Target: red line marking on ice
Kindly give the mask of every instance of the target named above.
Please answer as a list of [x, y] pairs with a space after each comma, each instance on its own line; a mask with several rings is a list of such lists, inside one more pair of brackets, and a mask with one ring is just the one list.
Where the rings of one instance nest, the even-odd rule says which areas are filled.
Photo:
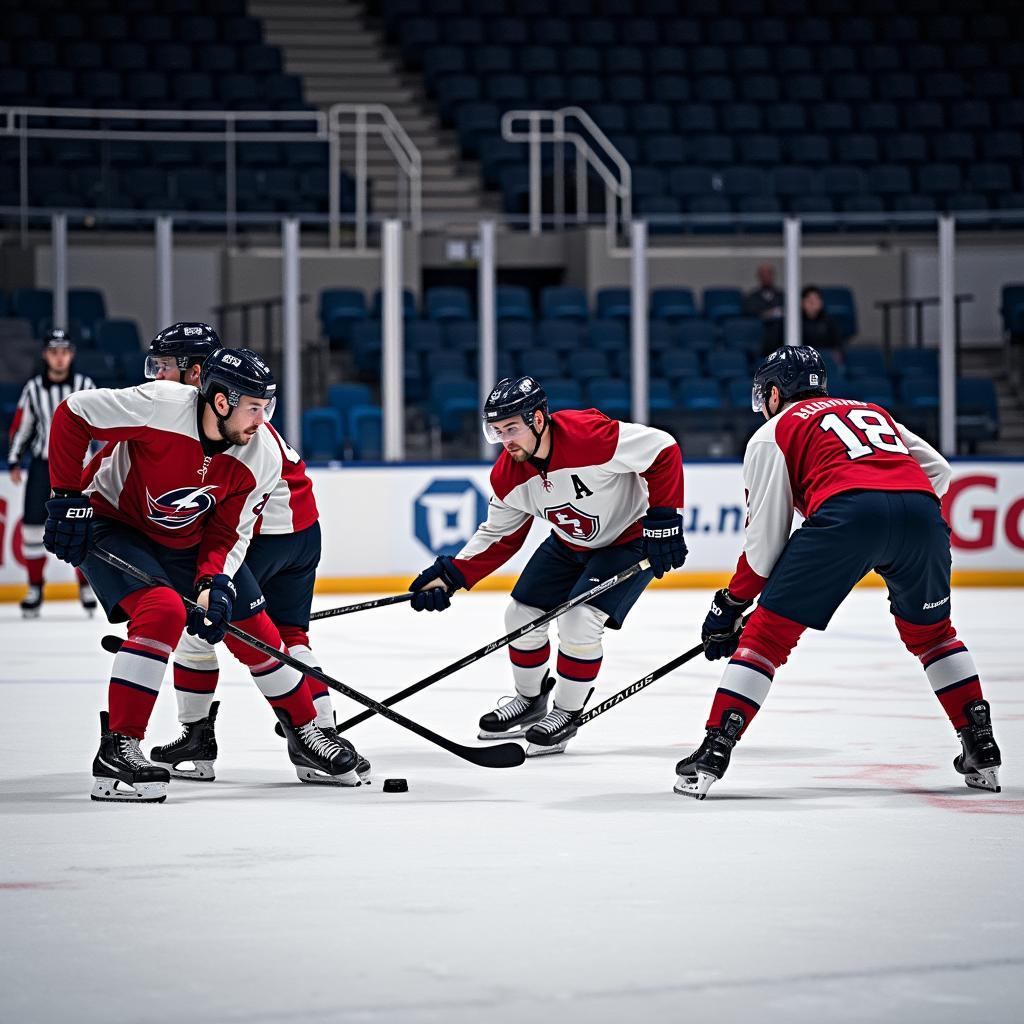
[[10, 890], [14, 891], [21, 890], [48, 889], [54, 888], [59, 886], [63, 883], [57, 882], [0, 882], [0, 890]]

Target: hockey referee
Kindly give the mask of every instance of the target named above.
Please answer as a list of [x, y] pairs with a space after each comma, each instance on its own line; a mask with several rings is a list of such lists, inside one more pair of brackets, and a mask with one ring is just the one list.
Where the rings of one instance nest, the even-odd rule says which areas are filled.
[[[46, 502], [50, 496], [50, 485], [48, 455], [50, 427], [54, 412], [60, 403], [74, 392], [94, 388], [95, 384], [89, 377], [73, 371], [75, 348], [65, 331], [52, 328], [43, 343], [41, 372], [31, 377], [23, 388], [11, 426], [8, 462], [12, 482], [19, 486], [23, 478], [22, 461], [26, 454], [30, 455], [25, 491], [22, 530], [24, 556], [28, 574], [28, 591], [20, 605], [24, 618], [38, 618], [43, 601], [46, 554], [43, 545], [43, 531], [46, 518]], [[81, 605], [91, 614], [96, 609], [96, 597], [82, 574], [77, 572]]]

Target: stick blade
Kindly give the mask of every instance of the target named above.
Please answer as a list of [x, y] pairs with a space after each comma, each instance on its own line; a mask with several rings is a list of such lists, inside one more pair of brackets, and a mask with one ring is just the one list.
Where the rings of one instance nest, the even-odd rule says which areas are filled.
[[466, 760], [481, 767], [498, 768], [516, 767], [525, 762], [526, 756], [524, 748], [515, 743], [509, 742], [483, 747], [476, 747], [462, 746], [452, 752], [457, 753]]

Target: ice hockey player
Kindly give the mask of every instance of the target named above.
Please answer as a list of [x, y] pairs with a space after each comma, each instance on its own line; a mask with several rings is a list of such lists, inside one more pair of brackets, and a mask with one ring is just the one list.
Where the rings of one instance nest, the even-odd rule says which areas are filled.
[[[266, 599], [266, 610], [291, 654], [313, 667], [320, 666], [309, 645], [308, 626], [316, 571], [322, 551], [319, 518], [312, 487], [300, 455], [286, 443], [268, 421], [264, 425], [281, 451], [282, 475], [256, 523], [245, 561]], [[185, 634], [175, 653], [173, 663], [174, 687], [182, 733], [175, 741], [151, 749], [152, 762], [168, 769], [173, 777], [202, 781], [214, 781], [217, 752], [215, 725], [219, 703], [213, 699], [220, 673], [215, 647], [199, 637]], [[215, 329], [202, 322], [178, 322], [160, 332], [151, 342], [144, 369], [147, 377], [199, 386], [201, 364], [221, 343]], [[317, 713], [315, 722], [330, 737], [351, 750], [353, 745], [334, 730], [335, 719], [328, 688], [312, 677], [305, 678]], [[370, 774], [370, 763], [360, 755], [356, 770], [365, 782]], [[309, 778], [303, 766], [296, 767], [302, 781], [321, 781], [320, 777]]]
[[[822, 631], [855, 584], [872, 569], [881, 575], [888, 587], [890, 608], [903, 643], [922, 662], [929, 683], [960, 738], [962, 750], [953, 763], [970, 787], [998, 792], [1000, 758], [974, 660], [950, 623], [951, 559], [949, 532], [938, 501], [948, 487], [952, 471], [941, 455], [875, 404], [829, 397], [826, 367], [819, 353], [810, 346], [781, 347], [763, 361], [754, 375], [752, 403], [767, 421], [749, 440], [742, 467], [749, 511], [744, 549], [728, 587], [717, 592], [701, 632], [707, 659], [730, 657], [711, 707], [706, 737], [698, 750], [677, 764], [675, 791], [701, 800], [727, 769], [733, 748], [763, 704], [777, 669], [785, 663], [806, 627]], [[760, 593], [758, 605], [741, 633], [742, 615]], [[794, 508], [807, 518], [790, 537]]]
[[[21, 462], [27, 452], [31, 453], [25, 488], [22, 528], [23, 549], [28, 575], [28, 592], [20, 604], [23, 618], [35, 618], [39, 616], [44, 596], [44, 576], [46, 553], [43, 544], [43, 531], [50, 488], [48, 460], [50, 425], [56, 407], [72, 393], [96, 387], [90, 377], [75, 371], [73, 363], [75, 348], [65, 331], [53, 328], [42, 344], [43, 371], [30, 378], [23, 388], [11, 425], [8, 461], [11, 480], [17, 486], [23, 481]], [[92, 616], [96, 608], [96, 598], [84, 576], [78, 571], [79, 597], [83, 608]]]
[[[44, 535], [46, 549], [85, 572], [111, 622], [128, 620], [128, 639], [113, 661], [109, 690], [109, 712], [101, 713], [101, 744], [93, 764], [94, 800], [164, 801], [170, 773], [146, 760], [139, 749], [167, 663], [184, 629], [214, 644], [224, 638], [228, 621], [280, 650], [283, 641], [264, 610], [262, 594], [243, 562], [254, 525], [281, 475], [281, 452], [269, 433], [259, 429], [272, 413], [277, 386], [266, 364], [250, 350], [220, 349], [204, 361], [199, 389], [161, 380], [122, 390], [101, 389], [72, 395], [57, 408], [51, 432], [50, 468], [52, 489]], [[324, 734], [314, 723], [315, 711], [302, 673], [227, 636], [227, 647], [247, 666], [285, 728], [291, 762], [346, 785], [359, 785], [355, 755]], [[90, 543], [103, 548], [161, 581], [151, 587], [99, 560]], [[83, 458], [90, 440], [113, 442], [104, 449], [83, 493]], [[179, 593], [193, 594], [200, 607], [186, 614]]]
[[[480, 718], [480, 739], [527, 738], [531, 755], [561, 752], [578, 729], [577, 723], [602, 665], [604, 629], [618, 629], [649, 582], [682, 565], [687, 553], [682, 531], [683, 473], [680, 449], [670, 434], [643, 425], [612, 420], [595, 409], [549, 413], [545, 391], [532, 377], [501, 380], [491, 392], [482, 411], [486, 439], [504, 448], [491, 472], [492, 495], [486, 521], [455, 557], [441, 556], [412, 582], [414, 610], [444, 610], [450, 606], [450, 594], [463, 587], [468, 589], [503, 565], [523, 545], [535, 517], [554, 527], [530, 559], [513, 589], [504, 624], [510, 632], [646, 557], [651, 568], [560, 617], [555, 680], [546, 669], [551, 652], [546, 627], [531, 631], [509, 647], [516, 697]], [[553, 689], [553, 707], [548, 711], [549, 692]]]

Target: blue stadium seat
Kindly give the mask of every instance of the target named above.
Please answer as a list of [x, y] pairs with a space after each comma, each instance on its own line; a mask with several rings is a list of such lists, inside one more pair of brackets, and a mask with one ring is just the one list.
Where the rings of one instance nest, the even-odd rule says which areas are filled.
[[872, 347], [855, 347], [847, 349], [845, 357], [845, 372], [851, 378], [876, 377], [884, 377], [887, 373], [884, 356], [881, 349]]
[[624, 380], [610, 377], [598, 377], [590, 380], [587, 385], [587, 402], [593, 407], [598, 409], [606, 415], [613, 419], [624, 419], [628, 417], [630, 412], [630, 399], [629, 386]]
[[1014, 337], [1024, 334], [1024, 282], [1018, 283], [1008, 283], [1003, 285], [1000, 292], [1000, 311], [1003, 328], [1007, 335]]
[[[79, 349], [76, 353], [75, 362], [76, 370], [92, 378], [98, 387], [116, 387], [120, 384], [117, 361], [110, 352], [90, 349]], [[137, 358], [141, 358], [140, 352]]]
[[[690, 134], [716, 131], [718, 126], [715, 108], [709, 104], [703, 103], [688, 103], [680, 107], [677, 111], [677, 127], [685, 134]], [[699, 160], [696, 150], [693, 154], [694, 160]]]
[[724, 406], [721, 386], [718, 381], [706, 378], [689, 378], [681, 381], [677, 390], [678, 402], [684, 411], [691, 412], [701, 412], [720, 411]]
[[425, 297], [425, 313], [427, 318], [443, 322], [454, 320], [472, 320], [472, 312], [470, 298], [468, 292], [461, 288], [435, 287], [426, 290]]
[[107, 319], [101, 321], [97, 324], [95, 333], [97, 348], [112, 355], [119, 355], [126, 352], [141, 353], [141, 339], [136, 321], [131, 319]]
[[478, 321], [449, 321], [443, 325], [443, 330], [446, 347], [450, 350], [464, 353], [467, 357], [472, 356], [479, 350], [480, 342], [480, 331]]
[[886, 376], [872, 377], [865, 376], [850, 381], [848, 386], [851, 393], [847, 397], [854, 397], [860, 401], [874, 403], [889, 408], [895, 403], [895, 397], [891, 381]]
[[721, 121], [723, 130], [731, 134], [737, 135], [754, 134], [761, 132], [763, 127], [763, 120], [760, 108], [756, 104], [748, 102], [737, 102], [725, 106], [721, 112]]
[[520, 351], [532, 347], [535, 343], [534, 328], [532, 322], [524, 320], [499, 320], [497, 327], [497, 343], [499, 350], [510, 352]]
[[51, 289], [21, 288], [11, 291], [11, 310], [14, 317], [26, 320], [31, 324], [33, 333], [36, 337], [40, 337], [43, 320], [52, 320], [53, 312], [53, 301]]
[[464, 352], [447, 350], [424, 351], [422, 358], [422, 365], [426, 379], [433, 381], [439, 378], [448, 377], [460, 377], [465, 375], [467, 370], [467, 360]]
[[863, 132], [879, 134], [898, 131], [900, 125], [899, 109], [895, 104], [888, 102], [871, 102], [858, 105], [857, 110], [857, 121], [859, 129]]
[[958, 192], [962, 186], [962, 179], [960, 168], [954, 163], [934, 163], [923, 165], [918, 172], [918, 184], [921, 191], [927, 195], [946, 195]]
[[716, 322], [732, 317], [738, 317], [743, 315], [743, 297], [740, 289], [732, 287], [710, 287], [703, 290], [703, 314], [706, 319]]
[[731, 378], [744, 377], [749, 374], [749, 366], [745, 353], [735, 349], [714, 349], [707, 353], [706, 360], [706, 367], [709, 375], [720, 381]]
[[610, 370], [606, 352], [598, 350], [583, 350], [570, 352], [567, 358], [567, 367], [570, 378], [584, 381], [594, 378], [608, 376]]
[[967, 442], [972, 446], [980, 441], [994, 440], [998, 437], [1000, 425], [997, 391], [991, 378], [958, 378], [956, 384], [957, 430], [958, 440]]
[[77, 323], [81, 332], [82, 339], [88, 341], [94, 338], [98, 322], [106, 318], [106, 306], [103, 294], [100, 290], [88, 288], [70, 288], [68, 292], [68, 318]]
[[588, 313], [586, 297], [582, 289], [575, 287], [549, 287], [543, 289], [541, 293], [541, 314], [544, 319], [570, 319], [580, 321], [587, 321]]
[[715, 174], [709, 167], [695, 166], [684, 166], [672, 169], [669, 173], [668, 184], [671, 194], [681, 198], [685, 198], [697, 195], [706, 195], [715, 191]]
[[367, 461], [375, 461], [381, 459], [383, 452], [383, 427], [382, 410], [378, 405], [363, 404], [353, 406], [350, 412], [350, 422], [349, 439], [356, 459]]
[[590, 347], [594, 349], [609, 352], [620, 352], [629, 348], [629, 336], [627, 324], [622, 320], [604, 320], [598, 319], [590, 322], [588, 329], [588, 342]]
[[855, 336], [858, 332], [858, 324], [855, 300], [850, 288], [843, 286], [823, 286], [820, 290], [825, 310], [837, 323], [841, 336], [844, 341]]
[[968, 132], [948, 132], [932, 137], [932, 156], [936, 162], [967, 163], [975, 160], [976, 154], [973, 135]]
[[763, 323], [756, 317], [734, 317], [724, 321], [722, 325], [722, 335], [723, 343], [726, 348], [741, 351], [755, 357], [759, 357], [763, 351], [765, 343], [765, 332]]
[[852, 134], [838, 137], [834, 146], [836, 162], [842, 164], [874, 165], [879, 161], [879, 150], [877, 142], [874, 136], [865, 134]]
[[650, 297], [650, 315], [652, 319], [675, 321], [696, 318], [698, 314], [692, 290], [688, 288], [657, 288], [652, 290]]
[[899, 392], [900, 402], [911, 409], [917, 411], [926, 411], [937, 410], [939, 406], [939, 393], [937, 377], [922, 375], [911, 375], [903, 378], [900, 383]]
[[582, 322], [562, 318], [541, 320], [537, 325], [535, 334], [537, 345], [558, 352], [574, 351], [582, 347], [585, 340], [585, 328]]
[[753, 133], [739, 137], [739, 159], [746, 164], [759, 164], [769, 166], [774, 166], [782, 162], [782, 147], [780, 139], [776, 136]]
[[542, 384], [548, 397], [549, 409], [553, 412], [584, 407], [581, 383], [577, 380], [566, 378], [554, 377], [541, 380]]
[[912, 377], [922, 377], [937, 378], [939, 370], [938, 353], [935, 348], [903, 348], [893, 351], [891, 358], [891, 366], [892, 372], [895, 376], [905, 379]]
[[496, 291], [496, 320], [520, 320], [533, 321], [532, 303], [528, 289], [516, 286], [497, 286]]
[[323, 461], [336, 459], [340, 456], [343, 433], [342, 416], [335, 408], [313, 408], [305, 410], [302, 417], [302, 440], [304, 457], [309, 461]]
[[598, 319], [606, 320], [619, 319], [629, 319], [631, 310], [631, 296], [629, 288], [602, 288], [597, 291], [595, 312]]
[[681, 348], [697, 351], [707, 351], [715, 346], [717, 339], [717, 332], [715, 324], [711, 320], [695, 318], [681, 321], [678, 325], [676, 331], [676, 340]]
[[364, 384], [356, 383], [343, 383], [330, 386], [327, 392], [327, 401], [329, 406], [340, 414], [342, 425], [342, 437], [351, 437], [350, 413], [355, 406], [372, 404], [372, 395], [369, 387]]
[[887, 161], [895, 164], [908, 163], [923, 163], [929, 159], [926, 137], [920, 133], [896, 133], [884, 139], [884, 156]]
[[556, 351], [538, 347], [524, 349], [518, 353], [518, 364], [521, 372], [542, 380], [552, 377], [560, 377], [562, 373], [562, 363]]
[[333, 341], [348, 339], [352, 323], [367, 319], [367, 309], [365, 296], [362, 291], [353, 289], [325, 289], [320, 292], [319, 305], [319, 317], [323, 333]]

